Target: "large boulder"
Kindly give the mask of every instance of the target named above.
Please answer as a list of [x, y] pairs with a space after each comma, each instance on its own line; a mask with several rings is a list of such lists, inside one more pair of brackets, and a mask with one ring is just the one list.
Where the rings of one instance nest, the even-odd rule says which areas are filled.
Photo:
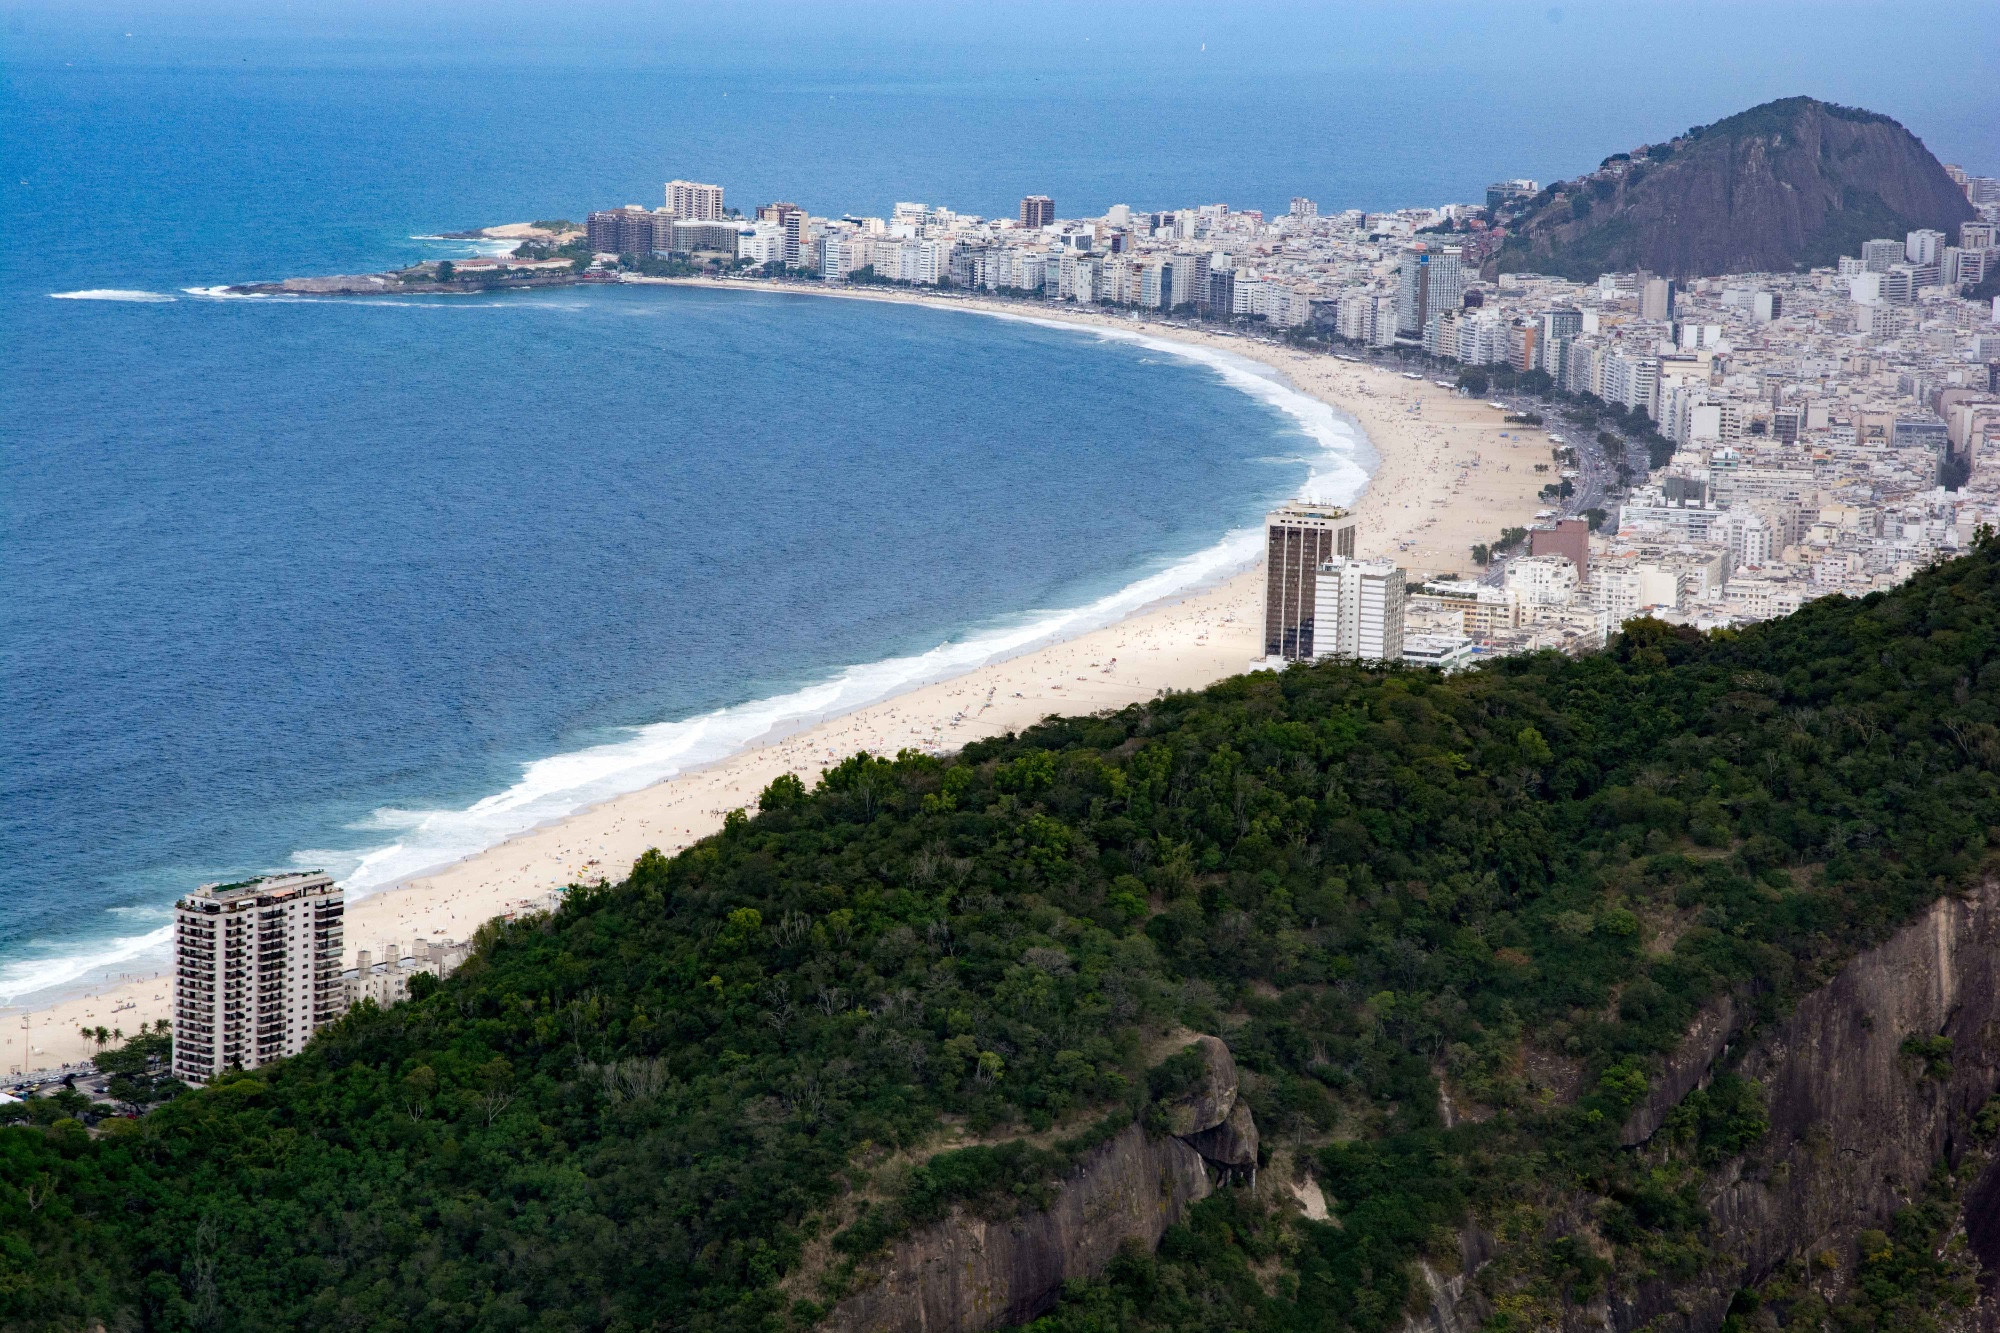
[[1192, 1087], [1172, 1097], [1163, 1107], [1167, 1131], [1185, 1138], [1222, 1125], [1237, 1104], [1238, 1080], [1233, 1060], [1226, 1044], [1213, 1035], [1201, 1035], [1190, 1045], [1202, 1058], [1202, 1071]]
[[1221, 1124], [1185, 1137], [1185, 1141], [1209, 1162], [1219, 1167], [1237, 1171], [1255, 1169], [1258, 1158], [1259, 1134], [1248, 1103], [1238, 1098]]

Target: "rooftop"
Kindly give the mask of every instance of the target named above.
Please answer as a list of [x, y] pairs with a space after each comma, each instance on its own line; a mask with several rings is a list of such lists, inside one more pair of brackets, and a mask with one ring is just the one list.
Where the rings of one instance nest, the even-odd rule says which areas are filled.
[[203, 884], [182, 900], [185, 904], [199, 899], [204, 903], [226, 904], [254, 898], [287, 897], [299, 892], [333, 886], [332, 877], [322, 870], [279, 872], [237, 881]]

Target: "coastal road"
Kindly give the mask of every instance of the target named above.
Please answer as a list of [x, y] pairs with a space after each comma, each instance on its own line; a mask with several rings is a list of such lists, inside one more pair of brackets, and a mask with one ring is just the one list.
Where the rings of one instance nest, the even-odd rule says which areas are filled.
[[[1572, 495], [1555, 506], [1559, 518], [1583, 517], [1593, 507], [1611, 511], [1618, 488], [1617, 462], [1597, 440], [1596, 424], [1584, 425], [1563, 419], [1558, 405], [1502, 394], [1487, 400], [1504, 405], [1509, 414], [1536, 413], [1544, 418], [1543, 426], [1520, 428], [1541, 433], [1553, 451], [1558, 440], [1573, 451], [1576, 461]], [[1642, 446], [1628, 442], [1626, 462], [1638, 477], [1647, 474]], [[1508, 558], [1491, 563], [1480, 581], [1493, 586], [1502, 586]]]

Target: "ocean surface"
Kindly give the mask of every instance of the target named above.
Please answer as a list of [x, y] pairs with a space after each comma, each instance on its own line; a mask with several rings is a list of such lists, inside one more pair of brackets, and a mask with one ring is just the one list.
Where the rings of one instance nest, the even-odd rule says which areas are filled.
[[867, 6], [605, 7], [553, 18], [546, 7], [64, 3], [0, 13], [0, 347], [0, 1005], [158, 964], [171, 898], [205, 878], [323, 864], [361, 893], [756, 737], [1114, 616], [1254, 559], [1258, 513], [1305, 486], [1337, 499], [1360, 488], [1370, 456], [1348, 427], [1248, 363], [1012, 320], [758, 293], [593, 288], [465, 299], [212, 300], [199, 288], [297, 274], [362, 271], [474, 250], [436, 232], [654, 200], [667, 176], [722, 181], [738, 206], [788, 197], [818, 212], [883, 212], [901, 198], [1006, 214], [1022, 193], [1053, 193], [1063, 214], [1216, 201], [1276, 211], [1302, 193], [1329, 209], [1474, 199], [1489, 178], [1577, 173], [1607, 153], [1770, 97], [1804, 90], [1898, 114], [1945, 156], [1992, 174], [2000, 107], [1991, 49], [1940, 58], [1926, 34], [1981, 17], [1973, 5], [1911, 25], [1899, 10], [1857, 6], [1829, 25], [1745, 7], [1477, 6]]

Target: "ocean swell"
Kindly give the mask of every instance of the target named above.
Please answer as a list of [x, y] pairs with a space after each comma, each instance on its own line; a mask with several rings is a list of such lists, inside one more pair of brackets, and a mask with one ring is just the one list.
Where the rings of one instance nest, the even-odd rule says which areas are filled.
[[[1263, 531], [1253, 528], [1229, 532], [1221, 541], [1082, 607], [1033, 613], [919, 654], [848, 667], [828, 679], [785, 694], [685, 719], [638, 728], [627, 738], [529, 763], [515, 785], [462, 810], [378, 811], [370, 826], [404, 830], [394, 842], [367, 853], [343, 881], [350, 896], [360, 897], [483, 850], [524, 831], [594, 805], [911, 690], [1114, 623], [1151, 604], [1206, 587], [1253, 565], [1261, 555]], [[1203, 365], [1237, 389], [1285, 413], [1317, 448], [1303, 457], [1309, 474], [1298, 494], [1319, 503], [1350, 504], [1365, 490], [1374, 456], [1358, 429], [1324, 402], [1294, 388], [1275, 370], [1248, 357], [1143, 332], [980, 310], [996, 318], [1135, 344]]]
[[[1261, 553], [1262, 529], [1246, 527], [1083, 606], [1025, 614], [920, 653], [851, 666], [796, 690], [687, 718], [643, 726], [616, 740], [527, 763], [515, 784], [464, 809], [380, 810], [351, 832], [375, 832], [386, 840], [360, 851], [300, 851], [291, 860], [341, 873], [349, 897], [367, 896], [585, 808], [904, 693], [1116, 622], [1148, 606], [1211, 585], [1254, 565]], [[1145, 332], [980, 310], [987, 316], [1137, 345], [1210, 368], [1229, 385], [1285, 413], [1313, 447], [1299, 454], [1309, 473], [1299, 493], [1322, 503], [1352, 503], [1366, 486], [1374, 456], [1358, 429], [1323, 402], [1292, 387], [1277, 371], [1246, 357]], [[100, 941], [86, 951], [17, 961], [0, 970], [0, 1005], [107, 976], [129, 961], [156, 964], [171, 942], [171, 925]], [[191, 289], [191, 295], [224, 296], [219, 289]]]

